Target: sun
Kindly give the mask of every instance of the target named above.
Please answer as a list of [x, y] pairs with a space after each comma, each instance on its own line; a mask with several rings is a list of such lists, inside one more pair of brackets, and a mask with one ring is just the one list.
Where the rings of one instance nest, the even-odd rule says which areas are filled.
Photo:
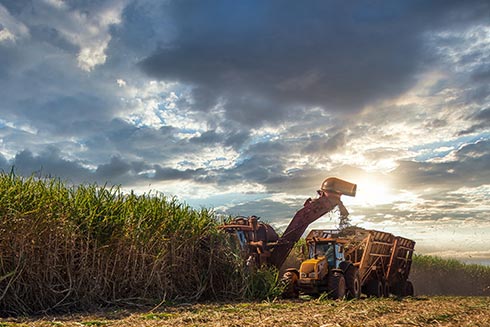
[[389, 182], [377, 179], [371, 178], [364, 178], [354, 181], [357, 185], [357, 192], [355, 198], [343, 197], [343, 201], [349, 203], [347, 204], [365, 206], [385, 204], [391, 203], [395, 200], [395, 196], [394, 191], [389, 183]]

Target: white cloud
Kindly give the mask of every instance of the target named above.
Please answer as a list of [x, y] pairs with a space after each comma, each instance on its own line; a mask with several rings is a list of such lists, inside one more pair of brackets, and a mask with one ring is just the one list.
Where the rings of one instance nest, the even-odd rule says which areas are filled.
[[90, 71], [97, 65], [104, 64], [106, 60], [107, 56], [105, 54], [105, 50], [110, 39], [109, 37], [104, 40], [99, 40], [81, 49], [78, 56], [78, 64], [81, 69], [86, 71]]
[[19, 131], [31, 134], [37, 134], [38, 131], [34, 128], [26, 123], [16, 123], [0, 119], [0, 125], [4, 125], [8, 127]]
[[[487, 55], [490, 50], [490, 26], [486, 25], [476, 25], [463, 30], [454, 30], [428, 34], [428, 35], [432, 42], [438, 43], [437, 51], [444, 57], [446, 57], [452, 68], [455, 72], [465, 73], [488, 61]], [[464, 60], [466, 57], [471, 57], [473, 60]], [[454, 42], [454, 40], [458, 40], [458, 42]]]
[[121, 21], [121, 15], [125, 5], [124, 2], [116, 2], [113, 6], [104, 8], [97, 12], [90, 15], [86, 15], [78, 11], [73, 13], [73, 17], [80, 23], [80, 26], [87, 26], [76, 34], [73, 34], [73, 31], [66, 31], [67, 35], [72, 37], [81, 48], [77, 59], [80, 68], [87, 71], [91, 71], [96, 65], [104, 64], [107, 58], [105, 51], [111, 39], [111, 37], [109, 29], [111, 25], [119, 24]]
[[121, 97], [124, 107], [119, 114], [122, 119], [131, 123], [139, 127], [149, 127], [157, 129], [165, 125], [170, 125], [166, 120], [168, 114], [164, 112], [167, 106], [174, 107], [173, 102], [177, 100], [175, 94], [171, 91], [175, 84], [162, 82], [153, 81], [145, 82], [140, 85], [134, 85], [126, 80], [118, 79], [117, 82], [122, 89]]
[[67, 8], [67, 7], [66, 3], [62, 0], [43, 0], [45, 3], [59, 9], [63, 9]]
[[0, 43], [8, 41], [12, 42], [16, 42], [20, 38], [29, 37], [29, 30], [26, 25], [16, 19], [9, 13], [7, 9], [0, 4]]
[[99, 3], [95, 6], [91, 8], [71, 8], [65, 3], [59, 0], [44, 0], [44, 4], [40, 3], [35, 4], [37, 10], [44, 12], [48, 20], [43, 20], [39, 17], [35, 17], [36, 23], [49, 26], [55, 29], [70, 42], [79, 47], [79, 51], [77, 55], [77, 62], [80, 69], [90, 72], [98, 65], [104, 64], [107, 59], [106, 51], [111, 39], [110, 28], [114, 25], [120, 24], [122, 12], [126, 5], [126, 1], [114, 1]]
[[0, 30], [0, 42], [7, 41], [15, 41], [15, 37], [8, 29], [4, 28]]

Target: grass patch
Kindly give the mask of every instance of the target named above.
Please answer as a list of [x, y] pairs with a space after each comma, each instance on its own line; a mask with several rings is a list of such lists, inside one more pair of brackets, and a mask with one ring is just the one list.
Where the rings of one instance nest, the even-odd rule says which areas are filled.
[[284, 288], [279, 282], [279, 272], [276, 268], [270, 267], [265, 267], [254, 271], [250, 271], [246, 276], [244, 294], [246, 298], [251, 299], [266, 300], [270, 301], [275, 299], [282, 295]]
[[[490, 297], [428, 297], [423, 301], [419, 301], [412, 298], [399, 301], [384, 299], [349, 301], [327, 301], [277, 300], [273, 302], [251, 302], [223, 304], [195, 304], [187, 306], [173, 306], [168, 308], [171, 314], [163, 319], [149, 319], [139, 311], [109, 322], [109, 326], [126, 326], [130, 327], [143, 326], [153, 327], [162, 326], [235, 326], [247, 327], [264, 326], [364, 326], [368, 327], [391, 326], [434, 326], [438, 325], [449, 326], [490, 326]], [[78, 315], [70, 321], [63, 317], [66, 326], [80, 326], [79, 321], [92, 322], [106, 322], [101, 318], [88, 315]], [[31, 321], [26, 318], [25, 324], [31, 327], [45, 327], [57, 317], [50, 316], [40, 320]], [[220, 310], [224, 305], [226, 308], [235, 307], [240, 310]], [[20, 318], [15, 319], [19, 322], [23, 322]]]
[[105, 326], [109, 324], [108, 323], [104, 321], [87, 321], [79, 323], [84, 326], [93, 327]]
[[142, 315], [143, 319], [152, 320], [163, 320], [168, 319], [174, 316], [176, 314], [170, 313], [150, 313], [148, 314]]

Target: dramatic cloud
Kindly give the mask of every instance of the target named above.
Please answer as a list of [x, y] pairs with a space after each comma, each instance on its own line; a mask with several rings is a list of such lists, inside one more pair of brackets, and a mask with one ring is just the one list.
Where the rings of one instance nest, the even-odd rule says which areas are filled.
[[[490, 155], [490, 3], [486, 1], [307, 1], [274, 1], [123, 0], [89, 1], [53, 0], [0, 0], [0, 169], [27, 176], [56, 176], [70, 183], [120, 184], [124, 190], [143, 192], [154, 190], [174, 195], [196, 207], [213, 207], [226, 214], [258, 215], [282, 229], [308, 197], [313, 197], [325, 177], [336, 176], [359, 184], [357, 197], [344, 199], [354, 223], [369, 228], [378, 228], [415, 238], [419, 252], [453, 254], [463, 242], [470, 245], [465, 251], [473, 254], [490, 245], [484, 233], [489, 233]], [[317, 222], [316, 227], [336, 227], [335, 213]]]
[[228, 118], [250, 125], [259, 123], [280, 121], [288, 111], [295, 107], [318, 106], [334, 111], [343, 110], [358, 111], [368, 104], [399, 95], [415, 83], [417, 75], [435, 59], [424, 41], [428, 35], [455, 27], [462, 28], [484, 21], [489, 10], [488, 3], [466, 6], [459, 2], [434, 2], [424, 5], [418, 2], [394, 1], [381, 6], [366, 2], [351, 4], [333, 1], [313, 1], [307, 5], [294, 1], [252, 1], [239, 5], [225, 1], [215, 1], [212, 5], [198, 1], [174, 1], [167, 6], [177, 27], [177, 37], [141, 63], [143, 69], [151, 76], [193, 85], [193, 109], [207, 111], [217, 107], [224, 107]]

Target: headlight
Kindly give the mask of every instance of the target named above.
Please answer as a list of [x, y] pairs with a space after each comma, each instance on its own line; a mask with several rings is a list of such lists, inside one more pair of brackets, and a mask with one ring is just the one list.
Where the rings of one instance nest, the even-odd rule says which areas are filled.
[[301, 278], [306, 278], [307, 276], [307, 274], [305, 273], [301, 273]]

